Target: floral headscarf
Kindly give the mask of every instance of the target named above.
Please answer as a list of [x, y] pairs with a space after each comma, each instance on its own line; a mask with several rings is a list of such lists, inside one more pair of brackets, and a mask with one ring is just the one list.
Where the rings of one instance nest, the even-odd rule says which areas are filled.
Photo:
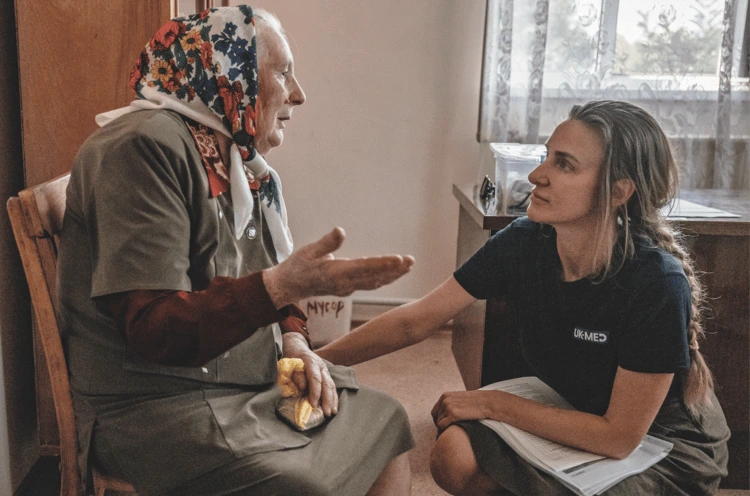
[[144, 92], [144, 88], [153, 88], [189, 104], [196, 97], [222, 121], [237, 146], [244, 161], [253, 160], [256, 151], [252, 148], [255, 133], [256, 105], [258, 93], [258, 74], [254, 17], [250, 7], [243, 5], [237, 7], [210, 9], [188, 17], [171, 20], [160, 29], [144, 49], [130, 77], [130, 85], [140, 99], [149, 99], [148, 92]]
[[169, 109], [231, 138], [233, 142], [230, 152], [231, 161], [228, 175], [224, 178], [230, 183], [235, 217], [235, 234], [239, 238], [252, 217], [253, 201], [248, 182], [261, 182], [260, 191], [261, 205], [268, 222], [278, 261], [284, 260], [291, 252], [293, 247], [278, 175], [252, 147], [256, 129], [256, 107], [258, 95], [258, 70], [255, 23], [252, 8], [243, 6], [214, 8], [186, 17], [173, 19], [159, 29], [143, 50], [130, 76], [130, 85], [138, 98], [127, 107], [97, 115], [96, 121], [101, 127], [127, 112], [145, 109]]

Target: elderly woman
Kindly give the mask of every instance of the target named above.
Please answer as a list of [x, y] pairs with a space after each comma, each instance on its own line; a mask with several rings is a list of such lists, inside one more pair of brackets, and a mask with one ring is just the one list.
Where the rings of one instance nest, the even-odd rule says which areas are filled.
[[[130, 480], [140, 494], [215, 494], [396, 495], [409, 493], [408, 450], [414, 445], [405, 413], [398, 403], [382, 393], [358, 385], [352, 369], [328, 364], [309, 349], [303, 313], [292, 304], [302, 298], [322, 294], [345, 294], [389, 283], [409, 271], [413, 258], [392, 256], [337, 261], [331, 253], [343, 243], [343, 231], [337, 228], [318, 241], [293, 252], [280, 181], [262, 157], [282, 143], [285, 124], [306, 98], [294, 75], [292, 54], [277, 18], [242, 6], [209, 10], [167, 23], [147, 44], [130, 78], [138, 99], [128, 107], [97, 116], [100, 129], [83, 144], [72, 169], [59, 257], [59, 290], [64, 334], [79, 429], [82, 469], [92, 464], [107, 474]], [[313, 407], [320, 407], [328, 421], [313, 430], [298, 432], [277, 418], [277, 361], [282, 357], [301, 359], [305, 374], [293, 377]]]

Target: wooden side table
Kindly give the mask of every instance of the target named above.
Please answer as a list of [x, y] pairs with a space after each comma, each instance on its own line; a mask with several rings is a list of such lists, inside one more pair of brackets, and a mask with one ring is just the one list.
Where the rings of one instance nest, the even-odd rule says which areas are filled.
[[[730, 455], [728, 475], [721, 487], [747, 489], [749, 484], [750, 364], [750, 193], [743, 191], [708, 190], [683, 190], [680, 198], [702, 205], [738, 214], [740, 218], [712, 218], [676, 219], [687, 236], [687, 240], [709, 298], [706, 325], [707, 338], [700, 347], [714, 375], [717, 386], [716, 393], [723, 408], [732, 434], [729, 444]], [[454, 319], [452, 349], [466, 388], [475, 389], [490, 382], [529, 374], [530, 370], [521, 357], [513, 308], [503, 300], [490, 299], [486, 302], [479, 301]], [[457, 266], [461, 265], [495, 233], [511, 223], [517, 217], [496, 215], [494, 203], [479, 200], [476, 185], [453, 185], [453, 194], [460, 204], [457, 252]]]

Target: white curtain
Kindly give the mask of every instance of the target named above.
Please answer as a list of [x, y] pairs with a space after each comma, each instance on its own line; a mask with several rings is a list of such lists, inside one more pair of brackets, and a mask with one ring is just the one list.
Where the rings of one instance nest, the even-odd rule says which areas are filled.
[[484, 142], [543, 143], [558, 123], [565, 119], [572, 105], [598, 99], [627, 100], [642, 107], [655, 116], [671, 140], [678, 160], [683, 168], [682, 187], [692, 189], [712, 188], [750, 190], [750, 92], [746, 31], [748, 0], [488, 0], [479, 138]]

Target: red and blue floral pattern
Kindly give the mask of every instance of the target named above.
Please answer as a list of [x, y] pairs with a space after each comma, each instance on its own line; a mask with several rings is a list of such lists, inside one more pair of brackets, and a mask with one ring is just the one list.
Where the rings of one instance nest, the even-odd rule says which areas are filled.
[[138, 97], [143, 99], [142, 90], [146, 85], [186, 103], [192, 102], [196, 97], [221, 119], [237, 145], [244, 161], [252, 160], [255, 155], [253, 140], [256, 130], [256, 104], [258, 92], [258, 70], [254, 19], [252, 8], [244, 6], [209, 9], [194, 15], [171, 20], [161, 28], [147, 44], [130, 76], [130, 84]]

